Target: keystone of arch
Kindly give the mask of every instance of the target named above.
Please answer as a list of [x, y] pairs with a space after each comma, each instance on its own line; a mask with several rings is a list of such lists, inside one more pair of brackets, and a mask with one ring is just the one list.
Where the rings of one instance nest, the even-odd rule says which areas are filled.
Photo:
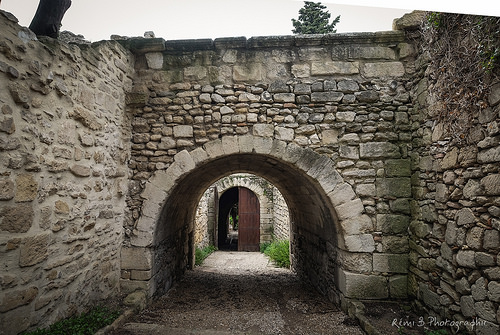
[[218, 158], [240, 153], [252, 153], [266, 155], [294, 166], [320, 185], [335, 210], [340, 223], [338, 227], [339, 241], [339, 247], [352, 252], [372, 252], [375, 248], [375, 243], [371, 234], [372, 228], [371, 220], [364, 212], [364, 206], [353, 190], [351, 185], [345, 182], [336, 170], [333, 162], [330, 158], [321, 155], [308, 148], [303, 148], [294, 143], [289, 143], [269, 137], [264, 137], [249, 135], [241, 136], [227, 136], [205, 143], [204, 145], [191, 151], [184, 150], [174, 155], [174, 161], [166, 171], [157, 171], [147, 183], [145, 189], [141, 195], [144, 200], [141, 215], [131, 240], [133, 246], [148, 247], [154, 245], [154, 235], [155, 227], [159, 219], [164, 205], [174, 186], [178, 184], [182, 177], [201, 165]]

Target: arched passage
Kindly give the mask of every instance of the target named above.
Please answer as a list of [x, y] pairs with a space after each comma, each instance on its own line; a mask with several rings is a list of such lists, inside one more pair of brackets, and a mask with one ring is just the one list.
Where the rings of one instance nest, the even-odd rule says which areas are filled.
[[[338, 301], [340, 297], [355, 295], [350, 291], [361, 289], [351, 284], [351, 276], [366, 276], [355, 272], [355, 267], [344, 266], [345, 259], [355, 259], [358, 254], [370, 258], [375, 248], [372, 232], [373, 228], [370, 218], [365, 214], [361, 200], [357, 198], [350, 185], [344, 182], [335, 169], [332, 160], [309, 149], [305, 149], [295, 144], [270, 138], [247, 135], [243, 136], [229, 136], [210, 142], [190, 152], [182, 151], [175, 156], [174, 163], [165, 171], [157, 172], [148, 183], [142, 195], [144, 202], [140, 219], [131, 239], [131, 247], [121, 252], [141, 258], [148, 264], [151, 277], [142, 287], [148, 290], [150, 295], [163, 293], [168, 289], [174, 279], [193, 264], [193, 246], [194, 216], [200, 197], [211, 184], [222, 177], [238, 172], [251, 173], [266, 178], [280, 190], [289, 207], [291, 226], [291, 253], [295, 271], [332, 299]], [[367, 276], [364, 281], [357, 278], [359, 285], [363, 285], [377, 276]], [[380, 284], [387, 285], [381, 276]]]

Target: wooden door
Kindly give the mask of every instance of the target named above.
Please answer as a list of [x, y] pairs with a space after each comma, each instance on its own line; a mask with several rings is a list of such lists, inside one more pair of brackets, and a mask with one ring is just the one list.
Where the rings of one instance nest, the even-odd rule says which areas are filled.
[[238, 251], [260, 251], [260, 207], [258, 197], [250, 190], [243, 187], [239, 187], [238, 216]]

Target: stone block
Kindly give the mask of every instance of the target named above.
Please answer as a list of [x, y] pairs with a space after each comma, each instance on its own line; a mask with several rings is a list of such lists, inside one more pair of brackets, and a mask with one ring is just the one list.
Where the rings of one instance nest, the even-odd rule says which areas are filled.
[[20, 248], [19, 266], [24, 267], [31, 266], [39, 263], [47, 259], [48, 255], [49, 235], [47, 234], [40, 235], [24, 238]]
[[470, 318], [475, 316], [474, 301], [473, 297], [469, 295], [467, 296], [462, 296], [460, 299], [460, 306], [462, 314], [465, 318]]
[[335, 206], [335, 210], [339, 219], [339, 220], [343, 220], [360, 216], [364, 211], [364, 207], [361, 200], [358, 198], [359, 199], [354, 199], [339, 205]]
[[340, 92], [330, 91], [326, 91], [328, 92], [315, 92], [311, 93], [311, 102], [339, 102], [343, 99], [344, 94]]
[[270, 137], [254, 137], [254, 148], [256, 153], [261, 154], [270, 154], [276, 157], [280, 157], [284, 151], [286, 147], [286, 142], [274, 140]]
[[407, 273], [409, 264], [408, 258], [408, 254], [393, 254], [377, 253], [373, 253], [373, 270], [377, 272], [398, 273]]
[[275, 138], [279, 140], [288, 141], [292, 141], [294, 137], [294, 130], [290, 128], [280, 127], [276, 127], [275, 130]]
[[273, 137], [274, 135], [274, 126], [271, 124], [254, 124], [252, 128], [252, 133], [254, 136], [269, 137]]
[[234, 136], [223, 136], [221, 140], [223, 150], [224, 154], [228, 155], [233, 154], [239, 153], [240, 150], [239, 146], [238, 137]]
[[390, 159], [386, 161], [384, 166], [386, 175], [388, 177], [410, 177], [411, 175], [411, 160], [409, 159], [400, 159], [396, 160], [392, 159]]
[[480, 301], [474, 303], [474, 309], [478, 317], [491, 322], [496, 322], [496, 308], [493, 302], [487, 301]]
[[13, 233], [24, 233], [28, 231], [31, 227], [33, 223], [34, 215], [33, 208], [31, 204], [18, 204], [11, 206], [5, 206], [0, 209], [0, 231], [7, 231]]
[[33, 286], [25, 289], [20, 289], [6, 292], [2, 300], [2, 304], [0, 306], [0, 312], [4, 313], [10, 310], [12, 310], [21, 306], [26, 305], [33, 301], [37, 296], [39, 291], [38, 288]]
[[475, 259], [475, 252], [471, 250], [459, 250], [456, 256], [456, 261], [458, 264], [460, 266], [468, 268], [476, 268]]
[[376, 230], [388, 234], [404, 234], [408, 232], [408, 228], [410, 223], [410, 219], [407, 215], [384, 214], [378, 214], [376, 217], [377, 222], [376, 226]]
[[390, 208], [393, 212], [398, 213], [407, 214], [408, 216], [411, 212], [410, 207], [410, 200], [408, 199], [396, 199], [391, 201], [390, 202]]
[[468, 225], [473, 223], [476, 222], [476, 218], [474, 214], [470, 208], [464, 208], [460, 210], [459, 210], [455, 216], [456, 221], [459, 226]]
[[500, 195], [500, 174], [491, 174], [481, 179], [480, 183], [484, 190], [486, 195]]
[[381, 62], [379, 63], [365, 63], [363, 69], [363, 73], [368, 77], [376, 77], [380, 78], [380, 77], [384, 78], [391, 77], [400, 77], [405, 75], [405, 70], [404, 65], [400, 62]]
[[335, 129], [326, 129], [328, 130], [323, 130], [320, 137], [323, 144], [326, 145], [338, 144], [339, 131]]
[[121, 247], [121, 270], [129, 270], [148, 271], [152, 270], [153, 260], [153, 252], [151, 249], [147, 248], [125, 247]]
[[377, 189], [377, 197], [386, 197], [407, 198], [411, 197], [411, 179], [409, 178], [397, 177], [399, 178], [377, 178], [375, 185]]
[[387, 142], [370, 142], [366, 143], [360, 143], [360, 158], [398, 158], [401, 156], [399, 147], [395, 144]]
[[314, 61], [311, 65], [311, 76], [333, 75], [337, 75], [358, 74], [359, 72], [359, 62], [353, 61], [354, 62], [338, 61], [324, 61], [318, 62]]
[[344, 203], [349, 202], [355, 198], [356, 198], [356, 194], [353, 190], [351, 185], [347, 183], [340, 183], [342, 184], [338, 184], [332, 192], [328, 194], [328, 196], [331, 201], [333, 206], [337, 206]]
[[371, 197], [376, 196], [376, 188], [374, 184], [360, 184], [356, 186], [356, 194], [361, 197]]
[[395, 275], [390, 277], [389, 278], [389, 294], [390, 298], [395, 299], [404, 299], [408, 297], [408, 276], [404, 275]]
[[224, 152], [223, 153], [222, 143], [220, 139], [218, 139], [205, 143], [203, 146], [205, 150], [205, 151], [211, 159], [223, 156]]
[[193, 162], [197, 165], [202, 162], [203, 162], [208, 159], [208, 155], [204, 149], [200, 147], [199, 147], [188, 153], [191, 155]]
[[175, 138], [182, 138], [189, 137], [189, 138], [193, 137], [193, 127], [190, 125], [178, 125], [173, 127], [173, 134]]
[[75, 176], [80, 177], [89, 177], [91, 174], [91, 169], [90, 167], [79, 164], [73, 164], [70, 168], [70, 170]]
[[153, 52], [151, 53], [146, 53], [145, 55], [148, 67], [154, 70], [158, 70], [163, 68], [163, 53], [159, 52]]
[[154, 236], [153, 223], [151, 219], [143, 216], [139, 220], [138, 225], [151, 227], [149, 230], [143, 231], [135, 229], [130, 237], [130, 242], [132, 246], [137, 247], [149, 247], [153, 245], [154, 240]]
[[307, 152], [306, 150], [294, 143], [288, 143], [286, 147], [281, 158], [283, 160], [286, 162], [294, 164], [301, 158], [303, 154]]
[[9, 200], [15, 197], [15, 186], [14, 182], [10, 179], [1, 179], [0, 182], [0, 200]]
[[365, 299], [385, 299], [389, 297], [389, 295], [387, 279], [383, 276], [369, 275], [354, 273], [341, 270], [339, 281], [339, 288], [346, 298]]
[[406, 236], [382, 236], [382, 251], [386, 253], [393, 253], [397, 254], [404, 253], [408, 253], [409, 251], [409, 244], [408, 237]]
[[345, 235], [356, 235], [361, 233], [372, 232], [373, 230], [373, 225], [372, 221], [370, 217], [366, 215], [361, 215], [353, 218], [345, 219], [341, 221], [342, 228]]
[[83, 125], [91, 130], [102, 130], [103, 126], [100, 121], [94, 113], [86, 109], [80, 107], [76, 107], [70, 115], [71, 116], [76, 120], [81, 122]]
[[367, 273], [372, 272], [373, 268], [372, 261], [372, 255], [368, 253], [347, 252], [343, 251], [339, 251], [339, 260], [342, 265], [342, 268], [347, 271], [361, 273]]
[[477, 159], [478, 163], [489, 163], [500, 162], [500, 146], [499, 146], [485, 150], [482, 150], [478, 152], [478, 154]]
[[21, 174], [16, 177], [16, 187], [15, 202], [29, 202], [35, 200], [37, 195], [38, 189], [38, 184], [33, 175], [31, 174]]
[[379, 99], [379, 93], [373, 90], [368, 90], [366, 91], [356, 92], [355, 95], [356, 99], [360, 102], [365, 103], [370, 103], [377, 102]]
[[351, 235], [344, 238], [345, 247], [347, 251], [354, 252], [365, 252], [372, 253], [375, 249], [375, 243], [372, 234], [361, 234], [359, 235]]
[[357, 82], [353, 80], [342, 80], [338, 82], [337, 86], [338, 90], [342, 92], [343, 93], [353, 93], [358, 91], [359, 90], [359, 86]]
[[259, 63], [247, 63], [244, 65], [234, 65], [233, 70], [233, 80], [236, 82], [258, 82], [263, 81], [266, 76], [266, 71], [263, 64]]

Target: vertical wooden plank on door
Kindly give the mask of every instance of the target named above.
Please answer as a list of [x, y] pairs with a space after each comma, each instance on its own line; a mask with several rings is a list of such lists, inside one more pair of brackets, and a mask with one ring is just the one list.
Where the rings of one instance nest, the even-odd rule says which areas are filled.
[[257, 196], [250, 190], [243, 187], [239, 187], [238, 222], [238, 251], [260, 251], [260, 205]]

